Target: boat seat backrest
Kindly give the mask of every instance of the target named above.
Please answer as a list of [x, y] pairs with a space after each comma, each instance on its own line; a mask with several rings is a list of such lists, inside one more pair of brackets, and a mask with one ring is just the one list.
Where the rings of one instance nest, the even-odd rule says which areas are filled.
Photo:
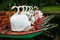
[[8, 24], [10, 19], [10, 15], [11, 16], [15, 13], [13, 12], [9, 12], [7, 11], [3, 12], [5, 11], [0, 11], [0, 26], [3, 25]]

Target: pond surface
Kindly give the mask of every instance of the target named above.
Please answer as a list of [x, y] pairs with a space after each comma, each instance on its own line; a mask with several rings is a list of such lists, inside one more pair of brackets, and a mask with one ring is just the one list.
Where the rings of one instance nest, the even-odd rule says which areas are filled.
[[60, 35], [60, 14], [56, 14], [58, 13], [54, 14], [43, 14], [47, 16], [48, 15], [54, 15], [56, 16], [49, 21], [51, 23], [58, 24], [58, 27], [54, 28], [50, 31], [52, 31], [52, 33], [56, 35], [56, 34]]

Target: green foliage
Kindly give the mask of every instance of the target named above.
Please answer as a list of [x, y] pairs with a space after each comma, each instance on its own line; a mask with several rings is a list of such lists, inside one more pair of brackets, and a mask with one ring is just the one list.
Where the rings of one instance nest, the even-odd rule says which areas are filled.
[[1, 0], [1, 1], [0, 5], [1, 3], [0, 7], [0, 11], [5, 10], [9, 10], [9, 3], [11, 3], [10, 7], [11, 6], [13, 6], [15, 2], [17, 6], [18, 5], [27, 5], [36, 6], [40, 7], [41, 5], [39, 4], [42, 4], [42, 0]]
[[0, 11], [5, 10], [9, 10], [9, 3], [11, 3], [10, 7], [11, 6], [15, 5], [13, 4], [20, 5], [25, 5], [38, 6], [41, 10], [42, 4], [43, 6], [45, 2], [45, 5], [54, 5], [55, 1], [56, 0], [0, 0]]
[[44, 12], [53, 13], [60, 13], [60, 6], [45, 6], [44, 8], [43, 6], [41, 10]]

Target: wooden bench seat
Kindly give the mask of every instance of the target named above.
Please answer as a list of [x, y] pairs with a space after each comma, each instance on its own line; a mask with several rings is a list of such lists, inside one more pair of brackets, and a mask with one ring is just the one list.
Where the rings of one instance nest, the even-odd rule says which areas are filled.
[[5, 18], [2, 20], [2, 24], [8, 24], [9, 22], [9, 18]]
[[6, 12], [0, 12], [0, 16], [2, 16], [6, 15]]
[[0, 32], [4, 30], [6, 30], [10, 28], [10, 16], [12, 16], [15, 12], [4, 11], [0, 11]]

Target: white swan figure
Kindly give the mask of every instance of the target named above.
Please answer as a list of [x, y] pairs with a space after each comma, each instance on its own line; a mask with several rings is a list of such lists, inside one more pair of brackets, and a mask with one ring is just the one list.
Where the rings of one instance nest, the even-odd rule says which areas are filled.
[[15, 15], [19, 13], [19, 7], [15, 6], [14, 5], [11, 9], [17, 8], [17, 12], [13, 15]]
[[[24, 14], [24, 6], [19, 6], [17, 7], [18, 6], [13, 6], [12, 9], [17, 8], [18, 9], [17, 13], [16, 13], [10, 18], [11, 28], [12, 31], [28, 31], [32, 28], [31, 25], [31, 24], [27, 16], [25, 15]], [[23, 12], [22, 10], [21, 14], [22, 15], [18, 14], [19, 12], [19, 8], [23, 7], [21, 8], [23, 8]]]

